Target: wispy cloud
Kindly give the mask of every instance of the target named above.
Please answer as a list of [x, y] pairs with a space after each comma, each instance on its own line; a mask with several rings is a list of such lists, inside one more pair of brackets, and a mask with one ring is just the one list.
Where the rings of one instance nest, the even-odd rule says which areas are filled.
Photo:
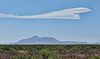
[[77, 14], [80, 13], [92, 11], [90, 9], [83, 7], [79, 7], [81, 8], [76, 8], [66, 9], [58, 11], [51, 12], [43, 14], [37, 15], [23, 16], [14, 15], [10, 14], [0, 14], [0, 17], [15, 18], [48, 18], [61, 19], [80, 19], [80, 15]]

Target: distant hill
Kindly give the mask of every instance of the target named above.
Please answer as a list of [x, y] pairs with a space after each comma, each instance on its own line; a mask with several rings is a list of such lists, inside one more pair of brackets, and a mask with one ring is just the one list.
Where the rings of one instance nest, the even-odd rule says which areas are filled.
[[14, 43], [12, 44], [87, 44], [87, 42], [82, 42], [70, 41], [60, 41], [52, 37], [43, 37], [33, 36], [33, 37], [26, 39], [24, 39]]

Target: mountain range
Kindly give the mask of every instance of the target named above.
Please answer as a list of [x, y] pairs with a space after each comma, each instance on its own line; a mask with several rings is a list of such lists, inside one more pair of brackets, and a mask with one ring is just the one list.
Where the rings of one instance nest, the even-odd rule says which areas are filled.
[[87, 44], [87, 42], [83, 42], [71, 41], [60, 41], [52, 37], [43, 37], [33, 36], [33, 37], [25, 39], [23, 39], [17, 42], [12, 43], [15, 44], [63, 44], [61, 45], [68, 44]]

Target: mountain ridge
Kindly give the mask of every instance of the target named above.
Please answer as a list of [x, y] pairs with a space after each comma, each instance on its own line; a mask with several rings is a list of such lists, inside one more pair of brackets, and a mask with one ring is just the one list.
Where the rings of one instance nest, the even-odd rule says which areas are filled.
[[35, 36], [25, 39], [23, 39], [19, 41], [14, 43], [15, 44], [87, 44], [87, 42], [83, 42], [71, 41], [60, 41], [52, 37], [42, 37]]

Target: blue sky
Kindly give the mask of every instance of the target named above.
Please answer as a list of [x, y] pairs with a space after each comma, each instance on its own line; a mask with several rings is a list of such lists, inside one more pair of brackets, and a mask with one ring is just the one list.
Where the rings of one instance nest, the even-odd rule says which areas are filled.
[[[59, 40], [62, 41], [84, 41], [92, 43], [96, 42], [100, 42], [100, 19], [99, 14], [100, 16], [100, 10], [99, 6], [100, 4], [100, 0], [0, 0], [0, 17], [1, 15], [0, 20], [0, 39], [1, 43], [7, 43], [14, 42], [18, 41], [22, 39], [28, 38], [35, 35], [42, 36], [54, 37]], [[59, 11], [67, 9], [76, 10], [73, 8], [88, 8], [86, 9], [84, 10], [86, 11], [78, 14], [80, 19], [75, 18], [73, 19], [68, 19], [68, 17], [67, 16], [70, 14], [63, 16], [63, 18], [57, 18], [59, 16], [58, 13], [58, 12], [56, 14], [57, 17], [50, 17], [52, 16], [50, 12], [51, 12]], [[39, 15], [34, 18], [31, 18], [29, 16], [32, 15]], [[22, 17], [24, 16], [29, 17], [29, 18]], [[43, 14], [49, 15], [48, 17]], [[44, 15], [43, 18], [41, 18], [42, 16], [40, 15]], [[92, 10], [91, 11], [87, 10], [88, 9]], [[69, 16], [71, 17], [73, 13], [72, 14]], [[15, 17], [12, 17], [12, 15], [13, 15]], [[10, 17], [8, 17], [9, 15], [11, 16]], [[68, 13], [68, 12], [69, 11], [65, 12]], [[77, 15], [74, 13], [75, 15], [73, 16]], [[18, 17], [16, 17], [17, 14]], [[40, 16], [40, 18], [37, 17]], [[67, 18], [65, 19], [64, 19], [65, 17]], [[60, 15], [61, 16], [64, 14]], [[3, 16], [2, 15], [3, 13]]]

